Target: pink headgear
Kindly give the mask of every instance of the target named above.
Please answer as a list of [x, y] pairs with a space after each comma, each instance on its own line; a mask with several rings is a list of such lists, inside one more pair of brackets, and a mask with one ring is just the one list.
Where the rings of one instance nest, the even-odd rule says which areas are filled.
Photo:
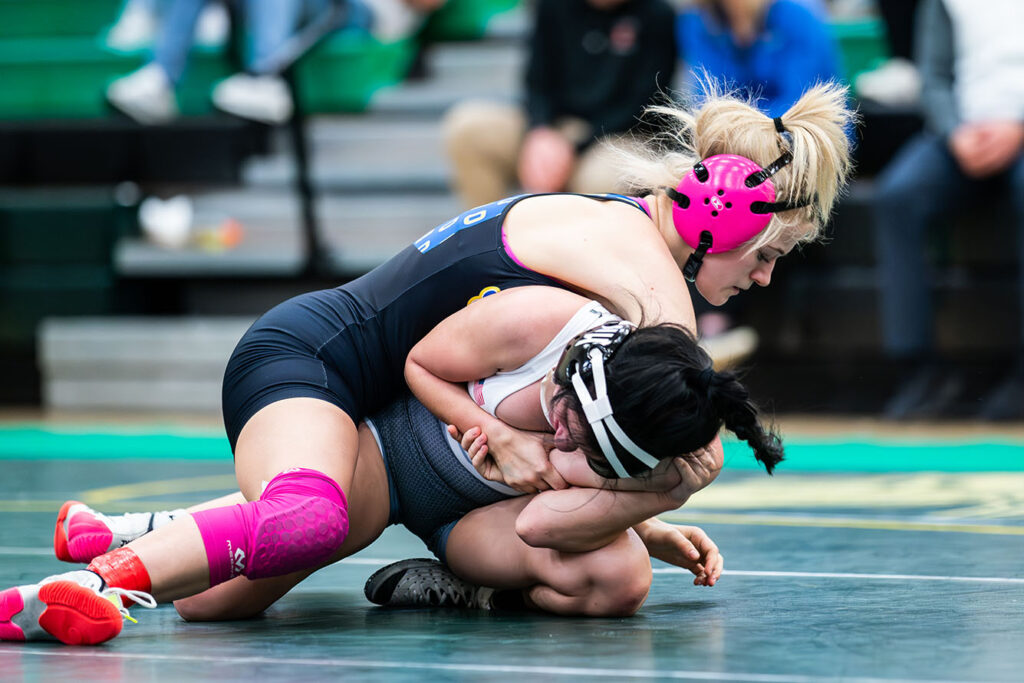
[[[792, 154], [788, 150], [764, 169], [747, 157], [731, 154], [714, 155], [699, 162], [680, 181], [675, 189], [666, 188], [667, 194], [674, 202], [672, 213], [674, 226], [685, 243], [696, 250], [689, 258], [684, 268], [684, 275], [688, 281], [693, 282], [701, 265], [705, 254], [727, 252], [748, 241], [767, 227], [772, 213], [806, 206], [809, 202], [792, 203], [776, 201], [776, 192], [771, 177], [792, 161]], [[773, 120], [779, 133], [786, 132], [779, 118]]]

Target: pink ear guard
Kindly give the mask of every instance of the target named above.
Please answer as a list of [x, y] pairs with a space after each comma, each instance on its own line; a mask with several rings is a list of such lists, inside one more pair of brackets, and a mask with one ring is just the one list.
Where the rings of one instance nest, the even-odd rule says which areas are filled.
[[[685, 174], [675, 189], [666, 188], [666, 192], [674, 203], [672, 213], [674, 226], [685, 243], [696, 250], [689, 258], [684, 267], [684, 276], [690, 283], [694, 281], [706, 253], [720, 253], [732, 250], [751, 239], [767, 227], [772, 213], [806, 206], [809, 202], [794, 203], [777, 202], [775, 188], [770, 178], [792, 161], [792, 155], [787, 151], [765, 168], [745, 157], [732, 154], [722, 154], [709, 157], [696, 164], [691, 171]], [[775, 118], [776, 129], [781, 133], [785, 132], [780, 120]]]

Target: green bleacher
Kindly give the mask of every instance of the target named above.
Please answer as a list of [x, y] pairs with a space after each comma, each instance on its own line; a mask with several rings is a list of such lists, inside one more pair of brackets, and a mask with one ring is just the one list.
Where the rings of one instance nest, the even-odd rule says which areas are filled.
[[831, 29], [840, 47], [840, 54], [844, 78], [852, 84], [860, 73], [873, 69], [888, 57], [884, 24], [878, 18], [866, 18], [857, 20], [832, 23]]
[[[13, 386], [31, 383], [36, 329], [42, 318], [65, 315], [108, 315], [133, 312], [132, 295], [124, 290], [113, 262], [114, 245], [124, 236], [137, 233], [137, 206], [118, 203], [113, 188], [116, 181], [214, 183], [231, 183], [231, 165], [251, 152], [245, 130], [249, 124], [213, 114], [210, 95], [213, 85], [236, 70], [227, 48], [193, 47], [183, 81], [176, 92], [183, 119], [170, 126], [146, 127], [132, 123], [110, 108], [103, 93], [110, 82], [144, 65], [148, 50], [118, 51], [105, 45], [106, 35], [121, 10], [123, 0], [0, 0], [0, 256], [0, 350], [6, 375], [19, 368], [16, 379], [0, 395], [2, 401], [23, 401], [33, 395]], [[402, 81], [415, 56], [419, 37], [383, 44], [363, 32], [342, 30], [325, 39], [296, 65], [295, 76], [301, 104], [308, 113], [364, 111], [375, 91]], [[472, 40], [483, 35], [492, 17], [516, 6], [520, 0], [452, 0], [428, 23], [429, 40]]]
[[[120, 10], [120, 0], [0, 0], [0, 71], [5, 85], [0, 91], [0, 119], [73, 118], [95, 118], [111, 115], [103, 93], [109, 82], [140, 67], [147, 58], [147, 50], [121, 52], [105, 46], [104, 36]], [[384, 44], [363, 32], [342, 30], [320, 43], [297, 67], [299, 93], [306, 111], [313, 113], [364, 111], [375, 91], [402, 81], [416, 52], [416, 37]], [[493, 17], [518, 5], [519, 0], [452, 0], [427, 23], [430, 40], [467, 40], [480, 37]], [[194, 47], [182, 84], [177, 92], [181, 111], [186, 116], [210, 114], [209, 93], [215, 82], [231, 74], [234, 69], [224, 48]]]
[[[123, 0], [0, 0], [0, 262], [0, 355], [12, 360], [3, 370], [30, 364], [36, 326], [42, 318], [57, 315], [103, 315], [135, 312], [113, 264], [113, 248], [119, 239], [136, 231], [136, 207], [118, 204], [112, 186], [120, 180], [135, 180], [151, 191], [161, 183], [232, 184], [231, 167], [252, 150], [229, 151], [248, 140], [240, 128], [251, 124], [211, 114], [211, 87], [236, 69], [226, 48], [194, 47], [185, 76], [177, 93], [184, 120], [165, 127], [136, 126], [108, 106], [103, 91], [112, 80], [138, 69], [147, 59], [147, 51], [120, 52], [105, 46], [105, 35], [119, 14]], [[358, 31], [340, 31], [325, 40], [299, 62], [294, 72], [301, 104], [309, 113], [360, 112], [366, 110], [375, 92], [403, 81], [421, 42], [470, 41], [484, 37], [495, 18], [520, 6], [523, 0], [451, 0], [428, 20], [419, 36], [385, 45]], [[884, 55], [884, 35], [879, 21], [868, 20], [834, 25], [848, 78], [874, 66]], [[184, 167], [191, 175], [174, 175]], [[12, 398], [0, 392], [0, 401]]]

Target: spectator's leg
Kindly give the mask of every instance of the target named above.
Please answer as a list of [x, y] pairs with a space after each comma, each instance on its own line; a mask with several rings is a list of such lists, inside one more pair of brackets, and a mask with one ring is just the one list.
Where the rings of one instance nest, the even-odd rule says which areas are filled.
[[177, 84], [181, 79], [185, 69], [189, 52], [193, 44], [196, 23], [206, 0], [174, 0], [165, 9], [155, 41], [153, 62], [162, 68], [171, 82]]
[[1012, 220], [1016, 234], [1016, 247], [1018, 270], [1018, 309], [1019, 321], [1016, 358], [1012, 367], [1006, 369], [1005, 378], [983, 402], [979, 412], [981, 418], [995, 420], [1024, 420], [1024, 154], [1021, 154], [1006, 173], [1007, 190], [1009, 194], [1009, 206], [1012, 212]]
[[1017, 244], [1018, 279], [1019, 307], [1019, 345], [1024, 350], [1024, 154], [1020, 154], [1008, 172], [1010, 206], [1013, 213], [1013, 219], [1016, 230]]
[[915, 13], [919, 0], [878, 0], [878, 9], [886, 26], [887, 40], [890, 49], [891, 57], [897, 57], [909, 60], [913, 60], [914, 20]]
[[879, 178], [874, 203], [876, 250], [883, 347], [886, 355], [901, 364], [903, 371], [899, 387], [885, 409], [886, 416], [896, 419], [938, 413], [952, 400], [952, 387], [936, 386], [948, 383], [949, 375], [934, 364], [934, 316], [930, 290], [931, 274], [925, 260], [927, 230], [935, 221], [952, 207], [965, 190], [965, 180], [943, 142], [934, 136], [923, 134], [914, 138], [902, 148]]
[[175, 118], [179, 114], [174, 89], [182, 77], [194, 39], [195, 26], [206, 0], [173, 0], [163, 7], [155, 38], [154, 53], [151, 61], [139, 70], [115, 80], [106, 89], [107, 100], [116, 108], [140, 123], [147, 125], [165, 123]]
[[[616, 193], [624, 190], [621, 183], [621, 175], [618, 171], [614, 153], [602, 144], [600, 140], [586, 148], [578, 157], [576, 165], [570, 178], [567, 188], [570, 192], [593, 193]], [[617, 138], [615, 144], [621, 143]]]
[[465, 207], [472, 207], [498, 200], [506, 195], [515, 182], [517, 158], [525, 130], [525, 117], [518, 107], [508, 104], [479, 101], [467, 101], [455, 105], [445, 116], [442, 124], [444, 143], [451, 162], [454, 188]]
[[304, 7], [308, 6], [311, 11], [329, 11], [323, 0], [246, 0], [242, 8], [248, 42], [243, 52], [246, 72], [236, 74], [220, 82], [212, 91], [211, 97], [215, 107], [233, 115], [274, 125], [289, 121], [294, 111], [294, 103], [291, 91], [281, 72], [291, 66], [303, 48], [294, 42]]
[[255, 73], [265, 73], [268, 65], [273, 65], [275, 55], [297, 30], [304, 6], [308, 4], [312, 12], [327, 11], [329, 5], [323, 0], [267, 0], [246, 0], [244, 7], [246, 27], [249, 38], [249, 43], [245, 61], [246, 69]]

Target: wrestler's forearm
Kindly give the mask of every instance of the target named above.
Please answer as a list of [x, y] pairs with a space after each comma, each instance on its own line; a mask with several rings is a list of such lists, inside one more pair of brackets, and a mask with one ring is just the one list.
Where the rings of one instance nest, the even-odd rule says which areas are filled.
[[534, 547], [544, 547], [566, 552], [585, 552], [605, 546], [625, 531], [659, 514], [678, 507], [678, 503], [666, 494], [653, 492], [614, 491], [609, 489], [574, 488], [544, 492], [535, 496], [517, 518], [516, 531], [525, 542]]
[[445, 423], [455, 425], [462, 434], [473, 427], [479, 427], [490, 436], [501, 431], [506, 426], [502, 422], [479, 407], [468, 394], [463, 384], [456, 384], [438, 377], [410, 358], [406, 363], [405, 374], [406, 381], [410, 389], [419, 401], [433, 414]]

